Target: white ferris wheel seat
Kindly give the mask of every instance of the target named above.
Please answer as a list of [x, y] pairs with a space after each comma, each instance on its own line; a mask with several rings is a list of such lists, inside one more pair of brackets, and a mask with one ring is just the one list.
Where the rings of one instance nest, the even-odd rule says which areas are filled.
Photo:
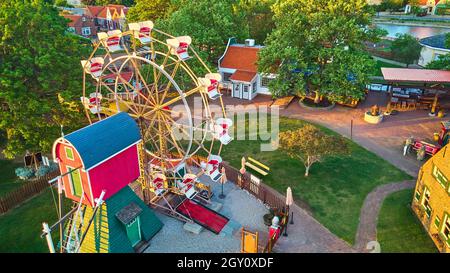
[[89, 97], [81, 97], [80, 99], [83, 106], [87, 109], [93, 114], [97, 114], [101, 112], [101, 108], [100, 104], [102, 97], [100, 93], [99, 96], [96, 96], [96, 93], [91, 93]]
[[119, 30], [110, 30], [112, 31], [104, 32], [100, 32], [97, 34], [99, 39], [103, 44], [110, 52], [114, 52], [122, 50], [122, 48], [120, 44], [120, 39], [123, 33]]
[[191, 37], [189, 36], [181, 36], [171, 39], [167, 39], [166, 41], [172, 55], [174, 55], [178, 56], [180, 60], [186, 60], [190, 58], [191, 58], [188, 53], [188, 49], [192, 41]]
[[147, 44], [151, 42], [152, 41], [151, 36], [151, 32], [153, 28], [154, 25], [152, 21], [142, 21], [144, 22], [131, 23], [128, 25], [130, 30], [134, 31], [134, 37], [138, 39], [139, 39], [142, 44]]
[[104, 58], [102, 57], [95, 57], [90, 60], [91, 61], [83, 60], [82, 59], [81, 64], [84, 69], [86, 73], [90, 74], [94, 79], [98, 80], [98, 79], [102, 74], [104, 62]]
[[204, 92], [207, 93], [208, 97], [213, 100], [215, 100], [221, 96], [221, 94], [218, 89], [219, 85], [219, 84], [222, 79], [221, 75], [218, 73], [209, 73], [205, 75], [205, 78], [199, 78], [199, 82], [204, 88]]
[[222, 173], [221, 173], [219, 168], [222, 161], [222, 158], [218, 155], [210, 155], [207, 160], [208, 160], [205, 167], [205, 171], [208, 176], [215, 182], [216, 182], [222, 177]]
[[195, 188], [195, 183], [197, 179], [197, 176], [194, 174], [188, 174], [190, 173], [183, 175], [183, 180], [177, 182], [177, 185], [181, 192], [189, 199], [190, 199], [194, 198], [197, 193], [197, 191]]
[[227, 118], [219, 118], [215, 121], [214, 130], [214, 135], [222, 144], [226, 145], [232, 141], [234, 139], [230, 136], [229, 131], [230, 127], [233, 125], [233, 121], [231, 119]]
[[166, 191], [165, 185], [166, 183], [166, 177], [165, 175], [161, 173], [156, 173], [158, 174], [155, 174], [153, 179], [152, 182], [152, 186], [155, 194], [159, 196], [160, 195]]

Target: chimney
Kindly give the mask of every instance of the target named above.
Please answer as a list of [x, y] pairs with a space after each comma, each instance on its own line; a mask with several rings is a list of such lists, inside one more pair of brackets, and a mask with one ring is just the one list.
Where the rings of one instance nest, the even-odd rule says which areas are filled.
[[246, 39], [245, 42], [245, 46], [252, 47], [255, 45], [255, 40], [253, 39]]

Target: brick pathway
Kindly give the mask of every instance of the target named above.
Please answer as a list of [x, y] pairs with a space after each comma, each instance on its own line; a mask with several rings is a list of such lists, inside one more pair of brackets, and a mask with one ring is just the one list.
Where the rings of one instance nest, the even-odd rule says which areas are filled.
[[[292, 118], [301, 119], [327, 127], [348, 138], [352, 137], [354, 142], [371, 151], [383, 158], [412, 176], [416, 176], [420, 167], [424, 163], [417, 161], [412, 154], [408, 156], [404, 157], [402, 153], [404, 141], [410, 136], [431, 141], [434, 132], [440, 132], [440, 121], [449, 119], [448, 118], [440, 119], [433, 117], [428, 117], [428, 110], [418, 110], [401, 112], [394, 116], [385, 116], [382, 123], [375, 125], [366, 123], [363, 119], [365, 113], [372, 105], [377, 104], [383, 111], [386, 105], [387, 97], [386, 93], [371, 92], [366, 100], [355, 109], [347, 107], [337, 106], [331, 110], [311, 110], [300, 107], [297, 98], [285, 109], [280, 111], [280, 115]], [[263, 105], [272, 100], [270, 97], [258, 95], [253, 101], [242, 100], [224, 96], [224, 101], [225, 105], [248, 104], [254, 104]], [[353, 119], [353, 131], [351, 136], [350, 124]]]
[[357, 251], [361, 252], [365, 252], [369, 251], [366, 248], [368, 242], [377, 240], [377, 228], [378, 216], [383, 202], [386, 197], [391, 194], [398, 191], [406, 189], [414, 188], [416, 181], [413, 180], [403, 181], [403, 182], [381, 185], [376, 188], [370, 193], [367, 196], [361, 209], [360, 215], [360, 219], [355, 241], [354, 247]]
[[[293, 220], [294, 224], [288, 224], [287, 237], [281, 236], [275, 245], [273, 252], [286, 253], [346, 253], [357, 252], [349, 244], [335, 235], [331, 232], [308, 213], [297, 205], [295, 204], [290, 208], [291, 214], [293, 211]], [[282, 194], [272, 189], [271, 190], [273, 193], [283, 198]]]

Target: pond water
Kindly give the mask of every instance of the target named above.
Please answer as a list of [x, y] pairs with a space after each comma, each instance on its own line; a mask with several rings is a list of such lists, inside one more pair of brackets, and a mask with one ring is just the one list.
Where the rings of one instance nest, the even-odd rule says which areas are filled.
[[384, 24], [376, 24], [377, 27], [385, 30], [388, 31], [388, 35], [386, 36], [390, 37], [395, 38], [397, 33], [398, 33], [402, 34], [407, 33], [420, 39], [440, 34], [450, 32], [450, 28], [433, 27], [425, 26], [412, 26], [404, 25]]

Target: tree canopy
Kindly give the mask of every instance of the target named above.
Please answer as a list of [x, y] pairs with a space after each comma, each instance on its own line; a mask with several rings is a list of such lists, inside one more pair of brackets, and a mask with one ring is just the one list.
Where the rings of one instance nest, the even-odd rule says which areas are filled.
[[163, 28], [173, 35], [177, 36], [188, 35], [192, 37], [194, 46], [206, 56], [208, 61], [211, 65], [216, 66], [216, 61], [223, 53], [227, 42], [230, 37], [235, 37], [239, 39], [247, 38], [249, 34], [248, 27], [245, 17], [245, 13], [236, 6], [234, 0], [218, 0], [214, 1], [204, 0], [191, 1], [187, 0], [178, 0], [176, 4], [177, 10], [171, 14], [169, 18], [163, 22]]
[[391, 51], [395, 57], [395, 58], [404, 63], [408, 65], [419, 59], [422, 47], [418, 41], [415, 37], [409, 34], [401, 34], [397, 35], [397, 39], [394, 40], [391, 45]]
[[310, 168], [314, 163], [320, 162], [329, 156], [349, 153], [349, 147], [344, 137], [328, 135], [313, 125], [308, 124], [294, 131], [281, 132], [279, 135], [279, 148], [283, 151], [287, 153], [289, 157], [300, 160], [305, 165], [305, 176], [308, 176]]
[[41, 150], [45, 152], [49, 151], [54, 140], [60, 133], [60, 125], [65, 126], [69, 130], [80, 126], [82, 116], [78, 102], [81, 92], [81, 81], [82, 71], [80, 65], [80, 60], [86, 52], [86, 42], [81, 42], [79, 38], [66, 32], [67, 26], [67, 20], [59, 15], [57, 9], [43, 0], [12, 0], [0, 2], [0, 109], [0, 130], [6, 131], [6, 146], [3, 152], [9, 158], [22, 154], [27, 150], [33, 152]]
[[306, 95], [315, 93], [315, 101], [318, 102], [322, 96], [326, 96], [329, 100], [334, 101], [345, 99], [349, 97], [360, 98], [364, 96], [363, 86], [368, 83], [369, 77], [374, 68], [374, 62], [364, 50], [363, 41], [377, 41], [380, 34], [379, 30], [370, 28], [372, 13], [364, 0], [337, 0], [333, 1], [323, 0], [312, 1], [304, 0], [278, 0], [272, 7], [274, 14], [275, 28], [265, 41], [266, 47], [261, 50], [259, 61], [259, 71], [265, 73], [274, 73], [278, 75], [276, 79], [272, 81], [269, 86], [274, 97], [292, 94]]
[[151, 1], [145, 0], [135, 0], [135, 5], [129, 9], [127, 16], [127, 20], [130, 22], [134, 22], [150, 20], [155, 21], [166, 18], [174, 11], [175, 7], [171, 0], [155, 0]]
[[275, 0], [240, 0], [238, 5], [239, 9], [243, 10], [249, 27], [249, 38], [254, 38], [257, 44], [263, 44], [269, 33], [273, 30], [274, 26], [273, 17], [273, 12], [270, 7], [277, 1]]

